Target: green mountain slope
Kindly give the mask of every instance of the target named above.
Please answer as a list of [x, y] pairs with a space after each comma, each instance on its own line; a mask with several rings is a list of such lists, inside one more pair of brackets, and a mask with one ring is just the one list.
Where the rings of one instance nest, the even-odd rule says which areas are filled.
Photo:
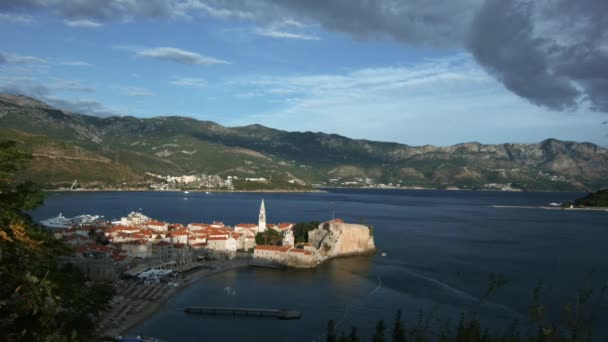
[[[132, 175], [132, 181], [143, 179], [146, 172], [167, 175], [183, 175], [200, 173], [281, 179], [295, 179], [327, 185], [359, 185], [381, 183], [406, 186], [484, 188], [504, 188], [508, 183], [519, 189], [542, 189], [546, 190], [593, 189], [608, 185], [608, 150], [590, 143], [566, 142], [550, 139], [537, 144], [512, 144], [484, 145], [477, 143], [468, 143], [445, 147], [408, 145], [351, 139], [333, 134], [305, 132], [288, 132], [257, 125], [229, 128], [211, 122], [182, 117], [160, 117], [145, 119], [130, 117], [116, 117], [102, 118], [66, 112], [52, 108], [41, 102], [22, 96], [0, 95], [0, 127], [43, 136], [63, 144], [89, 152], [123, 167]], [[50, 166], [58, 180], [64, 172], [66, 181], [77, 175], [77, 171], [65, 172], [66, 167]]]

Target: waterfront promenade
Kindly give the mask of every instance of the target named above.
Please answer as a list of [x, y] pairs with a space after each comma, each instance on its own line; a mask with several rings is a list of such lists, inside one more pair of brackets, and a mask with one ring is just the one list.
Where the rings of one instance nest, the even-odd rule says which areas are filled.
[[174, 294], [187, 287], [191, 284], [205, 277], [228, 270], [248, 266], [248, 260], [243, 260], [235, 259], [233, 260], [226, 260], [210, 261], [205, 263], [205, 267], [190, 271], [181, 273], [181, 279], [179, 285], [175, 287], [165, 284], [144, 285], [143, 283], [134, 280], [130, 281], [119, 281], [114, 284], [116, 294], [109, 309], [99, 317], [99, 330], [102, 335], [114, 337], [126, 333], [129, 329], [148, 318], [159, 310]]

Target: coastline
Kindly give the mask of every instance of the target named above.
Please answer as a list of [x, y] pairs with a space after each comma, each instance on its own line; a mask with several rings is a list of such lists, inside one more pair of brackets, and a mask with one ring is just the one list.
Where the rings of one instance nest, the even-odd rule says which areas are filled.
[[604, 211], [608, 212], [608, 207], [582, 207], [578, 208], [576, 207], [572, 208], [566, 207], [559, 207], [537, 206], [529, 206], [507, 205], [490, 205], [494, 208], [505, 209], [537, 209], [552, 210], [575, 211]]
[[137, 325], [148, 319], [158, 312], [168, 301], [178, 293], [184, 290], [194, 283], [204, 278], [230, 270], [239, 268], [248, 267], [248, 260], [231, 260], [229, 261], [225, 261], [225, 265], [211, 270], [209, 269], [201, 269], [189, 275], [186, 281], [183, 282], [179, 287], [171, 288], [167, 291], [158, 299], [146, 305], [141, 311], [131, 315], [128, 319], [123, 322], [117, 327], [100, 331], [101, 335], [112, 337], [124, 335], [124, 334]]
[[96, 189], [43, 189], [44, 192], [54, 193], [55, 192], [72, 192], [76, 193], [80, 192], [84, 193], [89, 192], [149, 192], [172, 193], [170, 192], [181, 193], [187, 191], [191, 193], [252, 193], [328, 193], [328, 190], [336, 189], [341, 190], [347, 189], [358, 190], [392, 190], [415, 191], [439, 191], [462, 192], [491, 192], [544, 193], [548, 192], [565, 193], [570, 193], [574, 192], [581, 193], [587, 192], [583, 190], [529, 190], [508, 190], [486, 189], [447, 189], [419, 187], [393, 187], [389, 188], [361, 187], [341, 187], [333, 186], [331, 187], [323, 187], [306, 190], [271, 189], [249, 190], [224, 190], [216, 189], [176, 190], [152, 190], [145, 188], [136, 188]]
[[321, 189], [301, 190], [219, 190], [215, 189], [203, 190], [198, 189], [196, 190], [153, 190], [141, 188], [130, 188], [128, 189], [56, 189], [43, 189], [44, 192], [114, 192], [161, 192], [172, 193], [170, 192], [182, 193], [185, 191], [192, 193], [207, 193], [205, 192], [214, 193], [326, 193], [327, 191]]

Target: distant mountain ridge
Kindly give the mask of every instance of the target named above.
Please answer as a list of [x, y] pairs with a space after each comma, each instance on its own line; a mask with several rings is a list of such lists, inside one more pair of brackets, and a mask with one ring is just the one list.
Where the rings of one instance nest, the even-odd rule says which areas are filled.
[[[46, 165], [43, 179], [48, 184], [62, 184], [76, 178], [101, 185], [121, 183], [145, 183], [145, 172], [175, 175], [202, 173], [248, 177], [274, 177], [326, 185], [355, 185], [388, 184], [404, 186], [478, 188], [502, 188], [510, 182], [513, 188], [539, 190], [572, 190], [595, 189], [608, 185], [608, 149], [589, 143], [567, 142], [551, 139], [534, 144], [506, 144], [486, 145], [478, 143], [466, 143], [443, 147], [431, 146], [411, 146], [403, 144], [350, 139], [336, 134], [305, 132], [289, 132], [256, 125], [237, 127], [225, 127], [213, 122], [174, 116], [142, 119], [128, 116], [103, 118], [61, 111], [37, 100], [23, 96], [0, 94], [0, 129], [3, 136], [22, 142], [25, 148], [35, 153], [37, 162]], [[77, 160], [83, 154], [106, 162], [100, 178], [79, 174]], [[34, 170], [28, 176], [39, 178], [41, 170]], [[58, 158], [62, 153], [75, 159]], [[64, 160], [72, 160], [71, 165], [65, 165]], [[93, 172], [85, 167], [82, 172]], [[53, 151], [45, 151], [53, 145]]]

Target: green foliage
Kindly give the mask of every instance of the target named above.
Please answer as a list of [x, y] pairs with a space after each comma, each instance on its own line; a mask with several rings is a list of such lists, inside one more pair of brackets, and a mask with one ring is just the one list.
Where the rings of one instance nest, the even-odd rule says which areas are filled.
[[[516, 320], [504, 330], [490, 330], [482, 325], [475, 313], [463, 313], [457, 325], [453, 326], [449, 320], [443, 322], [433, 315], [426, 315], [420, 311], [417, 322], [406, 327], [401, 320], [401, 309], [396, 312], [392, 335], [392, 341], [441, 342], [497, 342], [590, 342], [595, 340], [591, 329], [597, 322], [598, 317], [604, 317], [594, 310], [605, 309], [605, 301], [604, 294], [608, 288], [608, 284], [604, 284], [599, 290], [592, 288], [582, 288], [574, 294], [572, 302], [567, 303], [564, 307], [565, 317], [549, 321], [546, 315], [546, 308], [542, 300], [543, 286], [541, 282], [532, 291], [532, 301], [529, 314], [530, 319], [526, 326], [520, 328], [520, 322]], [[506, 284], [507, 280], [500, 275], [492, 274], [489, 280], [489, 284], [484, 296], [486, 299], [498, 289]], [[384, 341], [384, 322], [379, 320], [371, 341]], [[353, 326], [350, 341], [358, 341], [358, 338], [353, 338], [357, 330]], [[437, 324], [430, 324], [432, 319], [436, 320]]]
[[384, 342], [384, 334], [385, 330], [384, 321], [381, 320], [377, 323], [375, 331], [372, 337], [372, 342]]
[[328, 320], [327, 332], [327, 336], [326, 341], [329, 342], [336, 342], [337, 340], [336, 332], [335, 328], [335, 324], [334, 320], [330, 320], [329, 322]]
[[394, 322], [392, 338], [393, 342], [404, 342], [406, 341], [404, 324], [403, 323], [401, 319], [401, 315], [402, 315], [401, 309], [399, 309], [396, 313], [395, 318], [395, 322]]
[[281, 233], [273, 229], [266, 229], [265, 231], [261, 233], [257, 233], [255, 237], [255, 241], [257, 245], [259, 245], [280, 246], [282, 241], [282, 238]]
[[304, 243], [308, 242], [308, 232], [315, 229], [320, 225], [319, 221], [311, 221], [309, 222], [302, 222], [296, 223], [292, 229], [294, 235], [294, 239], [296, 243]]
[[351, 330], [351, 332], [349, 336], [350, 340], [350, 342], [359, 342], [360, 340], [356, 327], [352, 327]]
[[95, 328], [92, 320], [107, 304], [114, 294], [112, 288], [106, 284], [97, 284], [86, 282], [81, 273], [69, 265], [62, 265], [57, 261], [59, 257], [69, 252], [68, 248], [53, 237], [50, 233], [34, 223], [24, 210], [31, 209], [42, 203], [42, 194], [33, 183], [18, 183], [15, 176], [30, 158], [25, 154], [17, 150], [14, 143], [0, 143], [0, 280], [0, 341], [87, 341], [91, 339]]
[[578, 199], [572, 202], [568, 202], [564, 203], [565, 208], [571, 205], [578, 207], [608, 207], [608, 189], [603, 189], [593, 193], [590, 193], [584, 197]]

